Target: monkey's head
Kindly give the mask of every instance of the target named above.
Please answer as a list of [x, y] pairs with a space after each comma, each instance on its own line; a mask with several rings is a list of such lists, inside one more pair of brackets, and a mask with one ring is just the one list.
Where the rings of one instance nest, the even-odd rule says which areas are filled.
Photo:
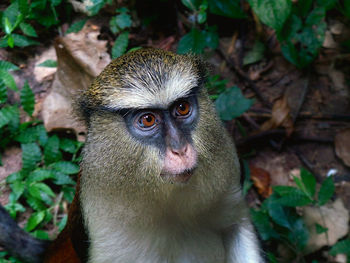
[[[154, 49], [141, 49], [124, 55], [110, 63], [95, 80], [89, 89], [83, 93], [80, 99], [80, 104], [88, 124], [88, 136], [82, 165], [83, 171], [83, 176], [96, 177], [95, 182], [122, 188], [124, 184], [132, 185], [135, 189], [147, 189], [147, 185], [152, 185], [152, 192], [164, 188], [171, 189], [184, 188], [188, 185], [211, 184], [221, 185], [237, 177], [238, 167], [234, 147], [224, 129], [205, 90], [206, 68], [203, 62], [196, 57], [189, 55], [178, 55], [170, 52]], [[220, 174], [227, 174], [227, 169], [231, 169], [232, 179], [224, 178]]]

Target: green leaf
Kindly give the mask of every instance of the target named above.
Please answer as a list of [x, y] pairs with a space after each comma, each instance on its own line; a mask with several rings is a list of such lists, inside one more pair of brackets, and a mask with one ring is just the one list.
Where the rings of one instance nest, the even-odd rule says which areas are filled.
[[86, 5], [86, 8], [89, 13], [90, 16], [96, 15], [102, 7], [106, 4], [107, 0], [91, 0], [89, 3], [89, 5]]
[[344, 0], [344, 9], [343, 11], [346, 17], [349, 18], [350, 18], [350, 0]]
[[39, 168], [29, 174], [27, 178], [27, 182], [29, 183], [42, 181], [53, 177], [53, 175], [52, 171]]
[[0, 70], [0, 79], [6, 86], [15, 91], [19, 91], [18, 90], [17, 86], [13, 77], [9, 72], [2, 70]]
[[315, 228], [316, 226], [316, 232], [317, 234], [321, 234], [327, 232], [328, 230], [328, 228], [324, 227], [321, 225], [316, 223]]
[[17, 1], [13, 1], [6, 9], [3, 13], [2, 20], [2, 24], [5, 31], [6, 33], [6, 19], [10, 25], [15, 25], [17, 20], [18, 15], [20, 14], [19, 10], [19, 6]]
[[292, 6], [290, 0], [248, 0], [248, 1], [252, 8], [254, 12], [259, 18], [263, 23], [269, 26], [277, 31], [281, 30], [291, 11]]
[[116, 25], [120, 28], [118, 29], [123, 29], [131, 27], [132, 23], [131, 16], [128, 14], [124, 12], [115, 17], [115, 19]]
[[246, 14], [242, 11], [241, 7], [240, 0], [224, 0], [220, 1], [214, 0], [208, 0], [209, 10], [211, 13], [215, 14], [232, 18], [245, 18]]
[[[318, 7], [319, 6], [325, 8], [327, 11], [333, 8], [334, 8], [338, 1], [336, 0], [317, 0]], [[345, 0], [344, 3], [347, 1], [348, 0]]]
[[44, 148], [44, 156], [45, 164], [47, 165], [60, 160], [62, 159], [62, 155], [60, 151], [59, 150], [59, 138], [55, 135], [49, 138]]
[[51, 68], [57, 67], [57, 61], [49, 59], [47, 60], [46, 60], [38, 65], [40, 67], [53, 67]]
[[118, 57], [125, 53], [126, 50], [128, 45], [129, 39], [128, 41], [129, 36], [129, 32], [128, 31], [124, 31], [126, 32], [121, 33], [116, 40], [112, 48], [112, 57], [113, 59]]
[[21, 144], [22, 152], [22, 164], [23, 170], [29, 172], [35, 169], [37, 165], [37, 163], [41, 161], [41, 152], [39, 146], [35, 143], [29, 143], [27, 144]]
[[26, 231], [31, 231], [37, 227], [43, 220], [45, 216], [45, 211], [40, 211], [32, 214], [28, 220], [28, 221], [25, 227]]
[[227, 121], [237, 117], [241, 115], [246, 111], [253, 105], [254, 101], [250, 99], [246, 99], [243, 95], [241, 91], [238, 87], [234, 86], [219, 95], [219, 96], [215, 102], [215, 105], [218, 113], [221, 119]]
[[307, 243], [309, 235], [309, 232], [302, 219], [303, 218], [298, 218], [294, 220], [293, 223], [292, 227], [293, 231], [289, 231], [287, 236], [290, 241], [298, 250], [298, 251], [302, 251], [305, 247]]
[[73, 201], [75, 194], [75, 188], [70, 186], [63, 186], [62, 189], [64, 198], [70, 203]]
[[34, 94], [29, 86], [27, 80], [20, 91], [20, 96], [21, 104], [25, 112], [30, 116], [33, 114], [34, 110], [35, 102], [35, 98]]
[[3, 107], [0, 111], [0, 128], [8, 124], [12, 121], [15, 121], [19, 119], [19, 113], [18, 108], [15, 104], [14, 106], [7, 106]]
[[56, 170], [63, 173], [68, 174], [75, 174], [79, 172], [80, 171], [80, 167], [77, 165], [71, 162], [67, 161], [62, 161], [58, 162], [51, 164], [51, 167]]
[[199, 0], [181, 0], [182, 4], [188, 8], [189, 9], [193, 11], [194, 11], [198, 10], [201, 3], [201, 1]]
[[207, 40], [206, 39], [206, 34], [199, 30], [195, 28], [192, 28], [190, 32], [183, 36], [180, 40], [178, 44], [177, 53], [182, 54], [188, 53], [191, 52], [197, 54], [202, 53], [206, 45]]
[[252, 187], [253, 183], [251, 180], [250, 173], [250, 169], [247, 161], [245, 160], [243, 160], [244, 175], [245, 175], [243, 184], [242, 189], [243, 196], [245, 196], [248, 192], [248, 190]]
[[53, 171], [53, 179], [55, 184], [58, 185], [75, 185], [75, 183], [67, 174], [57, 171]]
[[6, 177], [6, 183], [9, 184], [16, 182], [14, 181], [19, 181], [23, 180], [24, 176], [24, 174], [19, 171], [14, 173], [13, 173]]
[[260, 235], [263, 240], [267, 240], [273, 238], [278, 238], [279, 235], [278, 234], [273, 228], [270, 222], [268, 214], [258, 210], [250, 210], [252, 220]]
[[331, 177], [328, 177], [323, 181], [320, 189], [318, 195], [318, 205], [322, 206], [328, 202], [330, 200], [334, 193], [335, 188], [332, 175]]
[[19, 212], [25, 212], [26, 210], [24, 206], [16, 202], [17, 203], [13, 203], [12, 202], [8, 203], [8, 204], [4, 206], [7, 210], [12, 218], [15, 219], [16, 217], [16, 213]]
[[298, 2], [293, 4], [292, 11], [292, 13], [297, 14], [298, 16], [303, 18], [306, 17], [309, 12], [311, 7], [312, 7], [313, 1], [314, 0], [304, 0], [302, 1], [298, 1]]
[[247, 65], [255, 63], [260, 61], [263, 59], [265, 50], [265, 46], [262, 42], [258, 41], [256, 41], [252, 49], [248, 52], [246, 54], [243, 59], [243, 65]]
[[66, 35], [70, 33], [76, 33], [80, 31], [84, 26], [87, 20], [87, 18], [74, 22], [68, 29], [67, 28]]
[[16, 201], [20, 198], [23, 193], [25, 189], [25, 183], [21, 181], [15, 181], [14, 183], [10, 184], [10, 186], [12, 190], [12, 192], [11, 192], [13, 200], [11, 201]]
[[[33, 40], [25, 36], [16, 34], [12, 34], [9, 36], [13, 38], [13, 45], [19, 47], [24, 47], [32, 45], [39, 45], [40, 43], [40, 42]], [[6, 37], [1, 40], [0, 41], [0, 48], [4, 48], [8, 46], [10, 46], [11, 47], [8, 42], [8, 37]]]
[[38, 139], [40, 135], [40, 131], [39, 127], [43, 125], [36, 125], [38, 126], [34, 126], [22, 129], [18, 135], [14, 137], [14, 140], [19, 142], [22, 143], [29, 143], [36, 142]]
[[302, 182], [304, 187], [300, 189], [302, 190], [309, 195], [310, 198], [313, 198], [315, 194], [316, 186], [316, 180], [314, 176], [307, 170], [303, 168], [300, 169], [300, 174]]
[[290, 224], [288, 216], [285, 211], [283, 207], [278, 202], [278, 198], [277, 200], [271, 196], [266, 201], [268, 212], [273, 221], [279, 225], [287, 228], [291, 230], [291, 224]]
[[13, 28], [8, 18], [6, 17], [5, 16], [4, 30], [7, 35], [10, 35], [12, 33], [13, 29]]
[[21, 14], [23, 14], [24, 17], [27, 13], [28, 14], [30, 7], [29, 9], [29, 4], [27, 0], [18, 0], [19, 10]]
[[15, 65], [7, 61], [1, 60], [0, 61], [0, 70], [7, 71], [20, 70], [18, 69], [20, 68]]
[[50, 238], [48, 234], [48, 233], [43, 230], [36, 230], [32, 232], [31, 231], [31, 235], [36, 238], [39, 239], [49, 240]]
[[0, 81], [0, 104], [2, 104], [6, 102], [7, 100], [7, 88], [5, 84], [1, 79]]
[[59, 145], [60, 149], [64, 151], [69, 153], [74, 154], [76, 151], [77, 145], [76, 147], [76, 142], [70, 139], [64, 138], [60, 138], [60, 143]]
[[60, 221], [58, 225], [59, 232], [61, 232], [63, 230], [67, 223], [68, 216], [66, 215], [64, 215], [62, 219]]
[[302, 191], [294, 187], [286, 186], [274, 186], [273, 189], [276, 193], [278, 193], [281, 197], [276, 200], [279, 204], [286, 206], [295, 207], [300, 206], [304, 206], [311, 203], [313, 201]]
[[345, 239], [347, 240], [338, 241], [332, 248], [331, 247], [330, 254], [334, 256], [338, 254], [345, 254], [349, 256], [350, 254], [350, 239]]
[[205, 36], [205, 40], [206, 46], [207, 46], [213, 49], [217, 48], [217, 47], [219, 44], [219, 36], [217, 32], [217, 28], [214, 26], [208, 28], [208, 31], [202, 31]]
[[45, 209], [46, 209], [46, 207], [41, 200], [40, 200], [36, 198], [31, 196], [32, 195], [27, 195], [26, 198], [26, 200], [30, 207], [37, 211], [41, 211]]
[[19, 24], [20, 27], [23, 33], [28, 36], [33, 37], [37, 37], [37, 34], [34, 28], [29, 24], [23, 22]]

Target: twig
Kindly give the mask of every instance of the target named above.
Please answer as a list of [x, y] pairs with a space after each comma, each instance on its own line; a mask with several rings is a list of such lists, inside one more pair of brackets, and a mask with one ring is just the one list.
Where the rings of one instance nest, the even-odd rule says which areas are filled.
[[225, 55], [220, 49], [217, 49], [218, 54], [223, 58], [231, 69], [231, 70], [235, 71], [240, 78], [248, 84], [247, 86], [252, 89], [261, 102], [267, 107], [270, 108], [272, 107], [271, 103], [266, 100], [257, 87], [253, 81], [240, 69], [232, 59], [226, 56]]

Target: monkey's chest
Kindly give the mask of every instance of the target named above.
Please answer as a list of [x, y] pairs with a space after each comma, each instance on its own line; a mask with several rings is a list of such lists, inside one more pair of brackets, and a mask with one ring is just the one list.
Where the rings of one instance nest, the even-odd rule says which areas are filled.
[[225, 258], [225, 253], [221, 234], [206, 228], [198, 226], [194, 228], [171, 224], [167, 226], [149, 226], [149, 228], [143, 228], [130, 229], [123, 227], [109, 227], [109, 231], [100, 229], [91, 233], [90, 258], [90, 263], [113, 262], [158, 263], [197, 263], [215, 263], [224, 262]]

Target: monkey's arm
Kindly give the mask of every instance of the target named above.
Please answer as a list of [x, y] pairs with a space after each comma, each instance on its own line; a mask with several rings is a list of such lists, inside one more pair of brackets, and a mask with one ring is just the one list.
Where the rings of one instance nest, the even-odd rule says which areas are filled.
[[226, 230], [224, 234], [224, 240], [226, 251], [226, 263], [264, 263], [260, 250], [256, 236], [253, 227], [250, 222], [243, 222]]
[[48, 245], [48, 241], [40, 240], [34, 238], [29, 234], [20, 228], [14, 220], [10, 216], [4, 208], [0, 204], [0, 245], [4, 247], [11, 255], [19, 259], [24, 262], [37, 263], [42, 261], [42, 256], [45, 250]]

